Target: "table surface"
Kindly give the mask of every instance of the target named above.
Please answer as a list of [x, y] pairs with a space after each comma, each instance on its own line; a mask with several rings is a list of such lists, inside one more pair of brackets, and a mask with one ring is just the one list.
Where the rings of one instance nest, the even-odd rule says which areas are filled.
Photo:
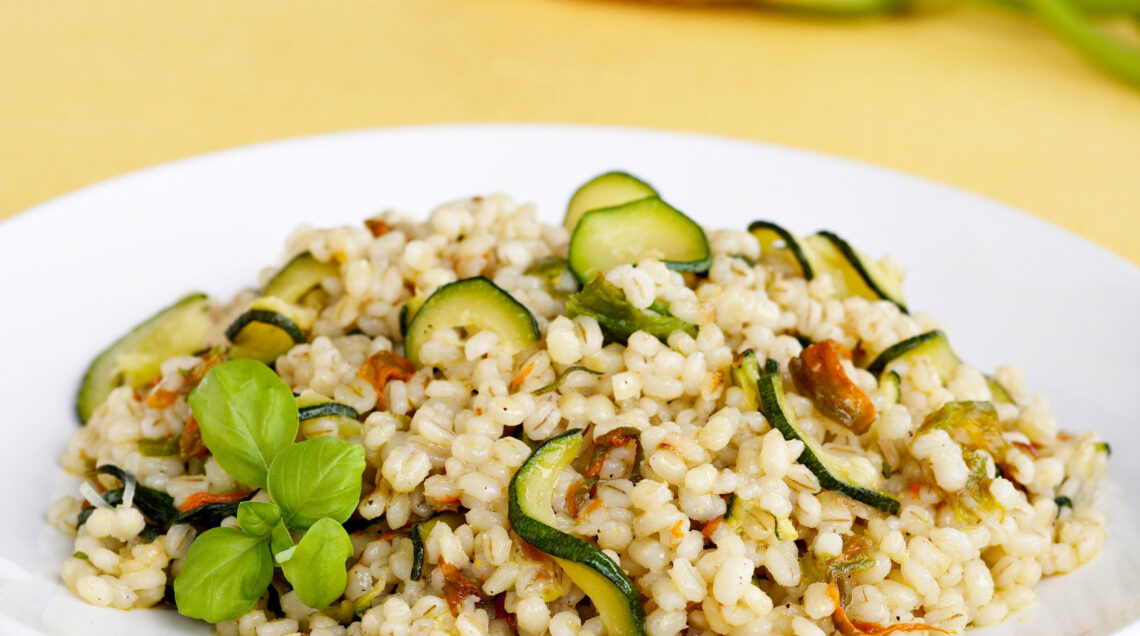
[[204, 0], [196, 2], [14, 0], [0, 4], [0, 218], [86, 184], [168, 160], [269, 139], [358, 128], [455, 121], [537, 121], [618, 124], [711, 133], [806, 148], [883, 165], [987, 195], [1070, 229], [1140, 265], [1140, 92], [1093, 70], [1038, 24], [1017, 13], [983, 5], [946, 6], [899, 18], [818, 19], [739, 8], [699, 8], [599, 0], [378, 0], [312, 4], [298, 0]]

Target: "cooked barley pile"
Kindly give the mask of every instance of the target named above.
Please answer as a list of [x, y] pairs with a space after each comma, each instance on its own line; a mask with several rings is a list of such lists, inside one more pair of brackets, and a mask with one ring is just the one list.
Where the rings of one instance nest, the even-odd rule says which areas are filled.
[[[938, 326], [931, 318], [858, 297], [838, 298], [829, 275], [806, 280], [744, 230], [706, 230], [714, 261], [705, 276], [681, 275], [654, 258], [609, 269], [604, 276], [639, 310], [657, 301], [674, 316], [698, 327], [659, 339], [642, 331], [608, 345], [597, 320], [587, 315], [567, 316], [563, 297], [527, 270], [540, 260], [567, 255], [568, 231], [536, 221], [533, 208], [494, 195], [444, 205], [421, 224], [387, 212], [365, 225], [321, 230], [301, 226], [289, 239], [284, 260], [305, 251], [340, 270], [320, 283], [325, 294], [307, 340], [276, 360], [275, 370], [296, 394], [311, 391], [356, 409], [362, 422], [358, 432], [322, 417], [301, 422], [300, 437], [340, 436], [363, 445], [367, 461], [360, 503], [348, 525], [353, 549], [344, 596], [323, 612], [306, 607], [280, 576], [250, 612], [215, 626], [220, 635], [272, 635], [601, 634], [605, 631], [593, 604], [552, 559], [518, 541], [507, 520], [507, 486], [534, 444], [573, 428], [585, 428], [586, 444], [622, 426], [636, 429], [645, 456], [633, 481], [633, 445], [605, 454], [596, 491], [578, 506], [568, 494], [585, 468], [581, 461], [558, 478], [553, 499], [560, 529], [594, 543], [630, 576], [643, 600], [646, 634], [870, 634], [895, 624], [922, 623], [949, 631], [994, 624], [1035, 601], [1033, 587], [1042, 577], [1070, 571], [1096, 556], [1105, 539], [1105, 515], [1091, 506], [1109, 455], [1096, 434], [1060, 431], [1044, 398], [1029, 393], [1017, 368], [1001, 366], [994, 374], [1013, 402], [998, 400], [982, 372], [963, 362], [944, 380], [928, 358], [898, 360], [899, 399], [872, 374], [844, 357], [843, 370], [874, 406], [875, 420], [860, 435], [821, 413], [786, 370], [808, 342], [829, 341], [859, 362]], [[140, 485], [169, 493], [181, 508], [194, 493], [247, 493], [207, 452], [139, 453], [164, 440], [184, 440], [190, 411], [186, 396], [212, 354], [173, 357], [162, 364], [161, 378], [147, 391], [118, 387], [71, 438], [60, 461], [67, 470], [86, 477], [96, 465], [113, 464], [136, 476]], [[201, 525], [175, 522], [156, 536], [137, 507], [101, 505], [75, 530], [85, 498], [65, 497], [49, 507], [50, 523], [75, 538], [75, 553], [61, 568], [66, 585], [90, 604], [126, 610], [161, 603]], [[542, 338], [516, 355], [503, 355], [495, 331], [440, 329], [422, 347], [415, 372], [378, 380], [357, 372], [381, 351], [403, 352], [400, 309], [450, 281], [485, 275], [532, 312]], [[780, 363], [787, 402], [805, 433], [902, 504], [892, 515], [825, 488], [799, 457], [804, 445], [774, 429], [732, 377], [734, 361], [747, 349]], [[922, 426], [945, 402], [993, 401], [1000, 430], [998, 444], [971, 444], [944, 428]], [[444, 509], [460, 512], [460, 524], [436, 523], [425, 538], [423, 576], [412, 580], [413, 545], [407, 527]], [[224, 329], [255, 300], [251, 291], [210, 309], [214, 328], [205, 346], [226, 344]], [[725, 523], [731, 494], [744, 503], [751, 522]], [[539, 392], [573, 364], [601, 373], [572, 372], [557, 389]], [[91, 477], [101, 491], [121, 485], [110, 474]], [[252, 500], [269, 501], [263, 489]]]

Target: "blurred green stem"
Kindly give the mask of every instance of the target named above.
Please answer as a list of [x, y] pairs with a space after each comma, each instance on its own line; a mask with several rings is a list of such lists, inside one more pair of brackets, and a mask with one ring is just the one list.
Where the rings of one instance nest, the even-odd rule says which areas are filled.
[[[1095, 14], [1132, 15], [1140, 15], [1140, 0], [1072, 0], [1071, 4], [1076, 8], [1086, 13]], [[1032, 3], [1028, 0], [991, 0], [996, 4], [1021, 9], [1033, 9]]]
[[1075, 49], [1101, 68], [1127, 81], [1140, 85], [1140, 49], [1105, 33], [1093, 23], [1069, 0], [1025, 0], [1038, 16]]

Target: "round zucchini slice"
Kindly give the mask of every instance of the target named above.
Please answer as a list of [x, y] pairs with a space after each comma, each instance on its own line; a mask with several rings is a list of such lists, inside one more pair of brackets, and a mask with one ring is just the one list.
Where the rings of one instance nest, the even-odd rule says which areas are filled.
[[338, 435], [343, 439], [349, 439], [360, 435], [362, 428], [358, 412], [352, 407], [345, 404], [333, 401], [323, 395], [311, 390], [307, 390], [296, 397], [298, 408], [298, 419], [302, 424], [302, 433], [306, 435], [304, 421], [325, 418], [332, 418], [335, 423]]
[[577, 456], [583, 440], [583, 429], [573, 429], [540, 444], [513, 476], [508, 489], [508, 518], [514, 532], [526, 542], [545, 553], [551, 555], [570, 578], [592, 601], [608, 634], [612, 636], [641, 636], [645, 634], [644, 613], [641, 597], [629, 576], [597, 547], [579, 538], [556, 529], [552, 500], [555, 483], [562, 472]]
[[782, 227], [769, 221], [757, 220], [749, 224], [748, 231], [760, 242], [762, 253], [783, 249], [788, 251], [799, 267], [806, 280], [812, 280], [814, 272], [805, 252], [795, 237]]
[[867, 371], [876, 376], [881, 376], [891, 362], [900, 359], [911, 359], [919, 357], [926, 357], [934, 367], [943, 382], [948, 382], [953, 378], [956, 368], [962, 362], [951, 348], [947, 338], [942, 330], [934, 330], [907, 339], [890, 346], [876, 357], [867, 368]]
[[596, 209], [612, 207], [643, 198], [657, 196], [657, 192], [648, 184], [624, 172], [613, 171], [597, 176], [578, 188], [570, 200], [563, 223], [564, 227], [572, 232], [580, 219], [586, 212]]
[[276, 297], [290, 303], [298, 303], [309, 292], [321, 284], [324, 278], [338, 276], [339, 268], [336, 263], [318, 261], [311, 253], [306, 251], [293, 258], [269, 280], [262, 295]]
[[161, 363], [172, 356], [190, 354], [202, 348], [206, 336], [212, 325], [208, 312], [210, 302], [205, 294], [196, 293], [185, 297], [138, 325], [98, 355], [85, 372], [76, 398], [76, 412], [81, 422], [86, 423], [95, 409], [106, 400], [113, 389], [125, 385], [139, 389], [159, 375]]
[[484, 276], [461, 280], [441, 286], [415, 312], [408, 324], [405, 342], [405, 355], [413, 365], [420, 367], [419, 351], [437, 329], [462, 328], [470, 330], [490, 330], [498, 334], [502, 350], [512, 355], [537, 342], [541, 338], [538, 326], [531, 312], [509, 294]]
[[710, 267], [712, 258], [706, 235], [700, 226], [682, 213], [655, 196], [613, 207], [588, 211], [580, 220], [571, 237], [568, 252], [568, 265], [580, 282], [585, 283], [597, 272], [604, 272], [619, 264], [631, 264], [650, 257], [660, 259], [671, 269], [682, 272], [704, 272]]
[[229, 355], [233, 359], [244, 358], [257, 360], [270, 365], [280, 356], [286, 353], [295, 345], [307, 342], [304, 332], [311, 327], [316, 315], [314, 310], [298, 306], [272, 296], [267, 296], [258, 299], [226, 329], [225, 335], [234, 345]]

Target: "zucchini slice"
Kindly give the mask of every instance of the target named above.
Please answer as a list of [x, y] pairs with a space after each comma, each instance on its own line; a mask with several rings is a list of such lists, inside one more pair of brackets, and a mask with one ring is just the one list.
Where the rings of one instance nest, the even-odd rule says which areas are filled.
[[569, 201], [563, 224], [566, 229], [572, 232], [583, 215], [591, 210], [616, 206], [639, 199], [659, 195], [650, 185], [631, 175], [618, 171], [611, 171], [595, 177], [578, 188]]
[[571, 270], [581, 283], [587, 282], [595, 272], [604, 272], [617, 265], [636, 263], [642, 259], [651, 257], [661, 259], [669, 269], [682, 272], [705, 272], [711, 264], [712, 258], [706, 235], [700, 226], [682, 213], [655, 196], [612, 207], [593, 210], [582, 216], [571, 237], [568, 250], [568, 263]]
[[891, 362], [901, 359], [911, 359], [925, 356], [934, 367], [943, 382], [949, 382], [961, 360], [951, 349], [947, 338], [941, 330], [934, 330], [906, 339], [889, 347], [877, 356], [866, 369], [875, 376], [881, 376]]
[[798, 533], [789, 517], [779, 518], [759, 505], [757, 500], [746, 500], [732, 493], [728, 502], [724, 521], [729, 527], [755, 539], [765, 541], [774, 538], [778, 540], [798, 540]]
[[408, 326], [416, 313], [426, 300], [428, 296], [421, 294], [417, 294], [402, 305], [399, 315], [399, 324], [402, 336], [406, 338]]
[[901, 379], [897, 372], [893, 371], [889, 371], [880, 377], [879, 382], [880, 387], [887, 398], [889, 404], [898, 404], [901, 399]]
[[297, 397], [299, 422], [320, 418], [330, 417], [335, 419], [339, 436], [343, 439], [349, 439], [360, 435], [362, 430], [359, 414], [353, 407], [333, 401], [321, 394], [311, 390], [307, 390]]
[[756, 220], [749, 224], [748, 230], [759, 242], [762, 248], [761, 254], [781, 249], [787, 249], [798, 266], [806, 280], [811, 280], [814, 276], [814, 272], [805, 252], [795, 237], [782, 227], [772, 222], [761, 220]]
[[461, 327], [470, 330], [488, 329], [498, 334], [502, 350], [512, 355], [537, 342], [541, 338], [538, 326], [531, 312], [509, 294], [484, 276], [461, 280], [441, 286], [427, 298], [410, 320], [405, 339], [405, 356], [417, 367], [421, 366], [419, 355], [420, 346], [429, 341], [435, 330]]
[[823, 488], [835, 491], [857, 501], [865, 503], [889, 514], [896, 514], [900, 508], [900, 502], [890, 495], [880, 490], [867, 479], [861, 479], [845, 460], [829, 455], [814, 439], [807, 435], [797, 426], [794, 412], [786, 405], [782, 382], [782, 378], [777, 362], [769, 359], [760, 377], [758, 388], [762, 412], [770, 425], [778, 429], [787, 440], [800, 440], [804, 445], [804, 449], [797, 460], [804, 465], [818, 478]]
[[413, 561], [410, 573], [411, 580], [419, 580], [422, 574], [423, 565], [425, 561], [425, 544], [432, 530], [437, 523], [444, 522], [454, 530], [464, 523], [465, 519], [464, 515], [456, 512], [448, 512], [435, 515], [414, 525], [409, 534], [413, 547]]
[[190, 354], [202, 348], [204, 340], [212, 324], [208, 314], [209, 301], [206, 295], [197, 293], [184, 297], [135, 327], [99, 354], [86, 370], [77, 394], [76, 411], [81, 422], [86, 423], [97, 406], [103, 403], [114, 388], [126, 385], [138, 390], [159, 375], [161, 363], [172, 356]]
[[901, 289], [902, 281], [891, 275], [880, 265], [856, 250], [836, 234], [826, 231], [822, 231], [803, 239], [802, 246], [816, 274], [825, 272], [830, 273], [837, 292], [841, 297], [858, 296], [871, 300], [888, 300], [907, 313]]
[[307, 342], [304, 331], [311, 327], [316, 315], [314, 310], [301, 307], [272, 296], [267, 296], [255, 300], [247, 311], [242, 314], [227, 327], [225, 335], [234, 345], [230, 353], [231, 359], [248, 358], [271, 364], [280, 356], [286, 353], [295, 345]]
[[757, 358], [753, 350], [748, 349], [732, 364], [731, 373], [734, 385], [740, 387], [744, 393], [746, 407], [752, 410], [759, 408], [758, 384], [760, 377], [760, 370]]
[[290, 303], [298, 303], [309, 292], [320, 285], [322, 280], [327, 277], [336, 277], [339, 273], [339, 268], [336, 263], [318, 261], [311, 253], [306, 251], [294, 257], [266, 283], [263, 295], [276, 297]]
[[[907, 339], [893, 345], [878, 355], [867, 368], [868, 372], [880, 377], [880, 382], [884, 381], [883, 373], [891, 362], [900, 359], [911, 359], [924, 356], [933, 365], [941, 380], [946, 384], [954, 377], [957, 366], [963, 362], [953, 351], [944, 332], [940, 330], [934, 330]], [[991, 375], [983, 374], [994, 403], [1018, 406], [1006, 388]], [[898, 375], [892, 371], [887, 375]]]
[[995, 404], [1008, 404], [1016, 406], [1016, 402], [1006, 388], [994, 377], [988, 374], [983, 374], [987, 385], [991, 393], [992, 399]]
[[552, 500], [555, 483], [562, 472], [577, 456], [583, 440], [583, 429], [572, 429], [544, 442], [536, 448], [511, 479], [508, 492], [508, 518], [514, 532], [527, 543], [552, 556], [569, 577], [592, 601], [609, 636], [641, 636], [645, 634], [644, 612], [640, 595], [629, 576], [597, 547], [581, 539], [556, 529]]

